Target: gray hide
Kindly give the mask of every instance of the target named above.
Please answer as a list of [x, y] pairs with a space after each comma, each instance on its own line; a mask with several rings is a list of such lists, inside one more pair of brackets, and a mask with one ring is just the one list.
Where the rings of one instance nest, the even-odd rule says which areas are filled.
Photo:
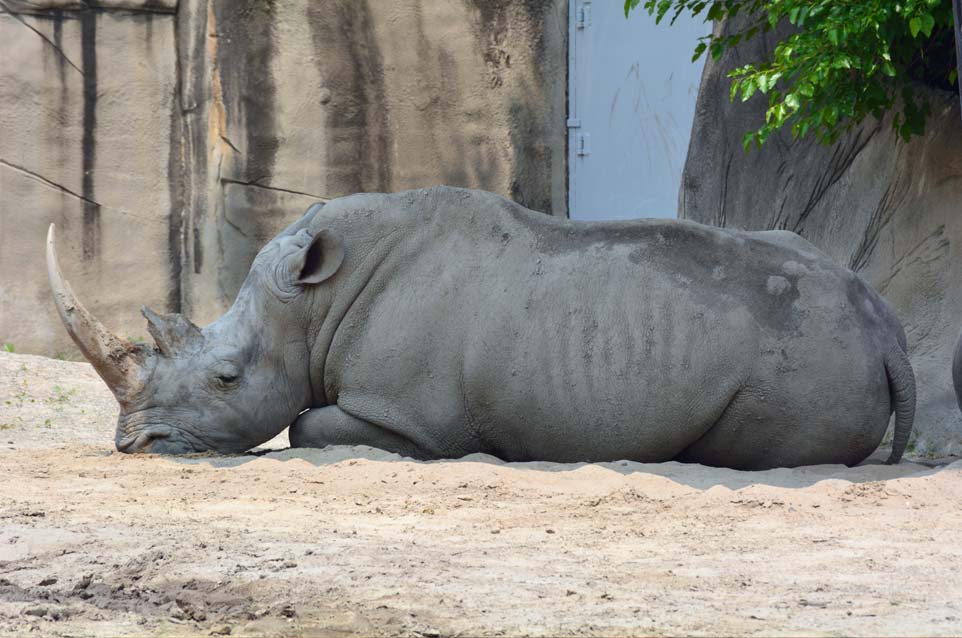
[[[315, 207], [260, 251], [231, 311], [202, 331], [178, 316], [147, 315], [158, 348], [126, 355], [142, 373], [108, 374], [122, 407], [116, 442], [120, 450], [178, 453], [210, 449], [235, 453], [265, 441], [290, 424], [292, 445], [365, 444], [420, 458], [456, 457], [482, 451], [508, 460], [591, 461], [623, 459], [651, 462], [675, 459], [748, 469], [823, 463], [857, 464], [878, 447], [894, 409], [897, 418], [891, 463], [900, 460], [912, 425], [916, 392], [902, 328], [888, 304], [860, 278], [790, 231], [742, 232], [675, 220], [579, 223], [537, 214], [491, 193], [440, 187], [394, 194], [360, 194]], [[105, 370], [117, 360], [100, 361]]]

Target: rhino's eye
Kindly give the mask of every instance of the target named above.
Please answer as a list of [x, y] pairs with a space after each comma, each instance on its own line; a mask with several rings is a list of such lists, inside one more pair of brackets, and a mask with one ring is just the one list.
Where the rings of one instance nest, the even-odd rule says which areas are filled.
[[234, 384], [238, 380], [238, 376], [229, 374], [220, 374], [216, 376], [217, 382], [222, 385], [227, 386]]

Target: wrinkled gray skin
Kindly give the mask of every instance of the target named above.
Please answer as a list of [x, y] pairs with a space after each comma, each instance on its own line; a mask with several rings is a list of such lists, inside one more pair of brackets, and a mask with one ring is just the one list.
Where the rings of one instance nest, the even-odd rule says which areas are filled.
[[536, 214], [491, 193], [441, 187], [389, 195], [361, 194], [318, 205], [261, 250], [232, 309], [202, 331], [180, 317], [147, 314], [157, 350], [126, 346], [132, 367], [116, 393], [122, 404], [116, 439], [118, 450], [175, 454], [207, 450], [239, 453], [271, 438], [289, 425], [292, 445], [365, 444], [420, 458], [456, 457], [480, 451], [509, 460], [591, 461], [623, 459], [651, 462], [675, 459], [746, 469], [825, 463], [857, 464], [876, 449], [895, 410], [896, 432], [891, 462], [897, 462], [907, 442], [914, 412], [914, 378], [905, 353], [905, 334], [888, 304], [856, 275], [840, 267], [796, 234], [782, 231], [737, 232], [676, 220], [582, 223]]

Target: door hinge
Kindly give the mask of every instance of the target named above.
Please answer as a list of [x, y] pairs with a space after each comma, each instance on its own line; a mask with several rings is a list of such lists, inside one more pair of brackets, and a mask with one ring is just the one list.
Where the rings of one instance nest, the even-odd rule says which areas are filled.
[[581, 133], [578, 135], [577, 150], [577, 156], [587, 156], [591, 154], [590, 135], [589, 133]]
[[576, 23], [576, 27], [579, 31], [591, 26], [591, 2], [584, 2], [577, 8]]

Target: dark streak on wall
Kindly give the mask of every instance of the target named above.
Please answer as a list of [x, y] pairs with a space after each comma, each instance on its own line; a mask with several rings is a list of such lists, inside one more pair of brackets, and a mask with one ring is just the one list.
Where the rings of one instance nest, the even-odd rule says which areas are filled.
[[218, 175], [219, 184], [216, 196], [219, 200], [217, 244], [219, 267], [217, 277], [219, 294], [224, 295], [224, 301], [231, 300], [250, 265], [249, 261], [238, 261], [237, 254], [248, 254], [237, 246], [249, 245], [262, 235], [265, 221], [257, 217], [251, 218], [248, 227], [240, 228], [230, 222], [227, 189], [230, 182], [270, 188], [273, 177], [277, 152], [280, 142], [275, 123], [276, 90], [272, 65], [275, 44], [274, 23], [274, 2], [270, 0], [239, 0], [234, 2], [214, 1], [214, 8], [217, 33], [217, 54], [216, 69], [219, 74], [223, 101], [227, 119], [226, 130], [217, 132], [233, 150], [234, 155], [228, 169]]
[[82, 251], [84, 260], [91, 260], [98, 252], [100, 236], [100, 206], [95, 203], [94, 178], [96, 143], [97, 68], [96, 37], [96, 22], [99, 16], [92, 10], [85, 10], [80, 15], [83, 82], [82, 165], [83, 224], [82, 239]]
[[[54, 55], [57, 65], [57, 71], [59, 94], [57, 109], [57, 124], [62, 127], [66, 125], [69, 115], [69, 90], [67, 76], [67, 61], [65, 55]], [[50, 10], [50, 19], [52, 23], [52, 38], [55, 49], [59, 52], [63, 52], [63, 28], [64, 12], [59, 9]], [[68, 151], [66, 140], [58, 131], [56, 135], [58, 151], [61, 165], [65, 166], [69, 163], [66, 155]]]
[[391, 140], [384, 83], [382, 58], [377, 42], [367, 0], [339, 0], [331, 3], [310, 3], [307, 10], [322, 84], [330, 89], [333, 95], [329, 104], [327, 129], [330, 135], [330, 142], [326, 148], [329, 174], [328, 192], [333, 196], [362, 191], [388, 191], [392, 189]]
[[[419, 82], [423, 82], [436, 91], [436, 95], [430, 95], [420, 112], [421, 117], [430, 119], [434, 126], [429, 125], [424, 127], [427, 136], [426, 151], [437, 157], [440, 151], [437, 138], [437, 130], [449, 130], [449, 103], [459, 100], [457, 82], [445, 82], [448, 78], [445, 72], [454, 63], [442, 48], [437, 53], [439, 75], [436, 86], [432, 86], [431, 77], [434, 67], [435, 52], [428, 38], [424, 23], [423, 9], [420, 0], [415, 7], [414, 15], [416, 27], [415, 32], [417, 63], [415, 74]], [[467, 185], [468, 175], [463, 163], [449, 162], [442, 167], [443, 182], [452, 185]], [[451, 137], [444, 142], [462, 147], [462, 139], [451, 131]], [[458, 157], [465, 158], [465, 154], [461, 151]]]
[[168, 164], [171, 213], [168, 222], [168, 252], [171, 261], [169, 275], [171, 282], [167, 305], [170, 312], [187, 312], [189, 304], [187, 291], [189, 279], [185, 275], [185, 270], [199, 273], [204, 260], [199, 230], [207, 214], [207, 112], [208, 82], [206, 58], [208, 0], [182, 0], [178, 5], [178, 11], [174, 23], [174, 40], [176, 48], [174, 98], [172, 102], [170, 132], [171, 138]]
[[[475, 32], [489, 76], [491, 88], [500, 89], [504, 83], [504, 76], [511, 68], [511, 46], [529, 46], [540, 78], [543, 74], [545, 54], [545, 32], [548, 13], [553, 7], [552, 3], [534, 0], [518, 3], [507, 0], [465, 0], [474, 8], [478, 21]], [[513, 154], [513, 171], [511, 176], [510, 195], [513, 200], [533, 210], [553, 214], [551, 182], [552, 168], [552, 152], [547, 143], [548, 133], [545, 128], [551, 119], [544, 114], [549, 110], [547, 105], [532, 102], [532, 91], [524, 84], [520, 89], [515, 89], [509, 97], [511, 146]], [[523, 38], [512, 37], [509, 31], [513, 22], [508, 13], [513, 10], [523, 11], [523, 21], [527, 23], [527, 33], [536, 34], [533, 41]], [[549, 88], [547, 81], [542, 88]]]
[[184, 266], [197, 275], [202, 271], [204, 257], [201, 233], [208, 214], [208, 131], [209, 85], [207, 53], [208, 29], [208, 0], [180, 0], [175, 24], [175, 36], [177, 51], [177, 99], [173, 108], [181, 115], [180, 129], [177, 133], [183, 161], [176, 186], [180, 195], [171, 202], [179, 201], [184, 207], [182, 214], [181, 255], [184, 262], [181, 271], [181, 312], [185, 312], [186, 288], [188, 279], [184, 279]]
[[269, 0], [236, 0], [232, 2], [214, 2], [214, 9], [218, 36], [217, 63], [228, 121], [228, 133], [243, 132], [245, 143], [242, 149], [243, 155], [235, 164], [235, 174], [224, 177], [265, 186], [270, 186], [279, 142], [274, 120], [275, 88], [271, 66], [275, 39], [273, 31], [273, 3]]
[[[184, 140], [185, 124], [180, 112], [180, 99], [181, 83], [175, 80], [174, 86], [175, 93], [171, 108], [170, 119], [170, 142], [168, 152], [168, 184], [170, 203], [170, 211], [168, 219], [168, 236], [167, 241], [169, 274], [169, 285], [167, 293], [167, 312], [182, 312], [182, 279], [183, 259], [182, 240], [183, 236], [184, 214], [190, 195], [186, 184], [189, 179]], [[180, 62], [178, 58], [177, 67], [177, 76], [179, 81], [181, 74]]]
[[473, 7], [479, 16], [480, 22], [476, 31], [485, 65], [489, 73], [489, 84], [493, 89], [503, 85], [502, 68], [511, 66], [511, 59], [510, 54], [505, 47], [508, 34], [509, 22], [506, 14], [511, 4], [509, 0], [468, 0], [468, 4]]
[[[50, 16], [53, 32], [52, 37], [55, 48], [59, 51], [63, 51], [63, 11], [58, 9], [50, 10]], [[61, 87], [65, 87], [66, 62], [63, 55], [55, 56], [58, 67], [58, 77]]]
[[536, 211], [553, 214], [552, 198], [550, 178], [552, 173], [552, 157], [551, 150], [545, 143], [544, 119], [543, 114], [537, 111], [535, 105], [513, 97], [510, 106], [510, 134], [514, 159], [514, 167], [511, 183], [511, 198], [522, 205]]
[[[528, 87], [523, 87], [520, 96], [513, 96], [510, 107], [510, 134], [514, 158], [514, 171], [511, 184], [511, 195], [514, 200], [533, 210], [553, 214], [551, 177], [553, 173], [552, 166], [552, 151], [547, 142], [550, 136], [546, 127], [552, 123], [550, 118], [545, 115], [550, 110], [547, 104], [539, 104], [531, 100]], [[523, 40], [532, 50], [536, 70], [535, 77], [544, 78], [546, 50], [545, 32], [547, 28], [548, 12], [552, 10], [552, 4], [537, 0], [528, 0], [520, 4], [526, 15], [529, 27], [528, 32], [536, 35], [533, 41]], [[567, 82], [567, 75], [553, 79], [557, 82]], [[542, 89], [550, 89], [550, 82], [544, 82]]]

